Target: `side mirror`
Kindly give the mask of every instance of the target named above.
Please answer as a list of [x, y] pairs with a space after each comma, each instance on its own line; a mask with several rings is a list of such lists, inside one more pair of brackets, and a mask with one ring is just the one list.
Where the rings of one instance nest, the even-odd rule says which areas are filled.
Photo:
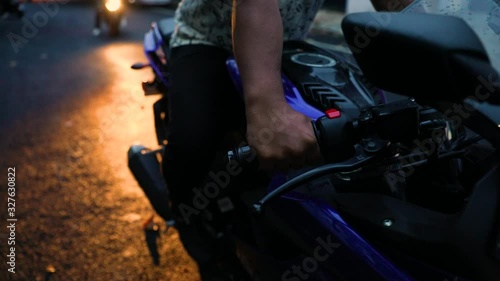
[[413, 97], [419, 100], [436, 102], [441, 101], [459, 102], [468, 97], [473, 97], [477, 100], [500, 104], [500, 95], [499, 74], [491, 64], [486, 51], [477, 35], [463, 19], [452, 16], [429, 14], [408, 14], [384, 12], [349, 13], [343, 20], [342, 27], [346, 41], [360, 67], [368, 80], [378, 87], [399, 94]]

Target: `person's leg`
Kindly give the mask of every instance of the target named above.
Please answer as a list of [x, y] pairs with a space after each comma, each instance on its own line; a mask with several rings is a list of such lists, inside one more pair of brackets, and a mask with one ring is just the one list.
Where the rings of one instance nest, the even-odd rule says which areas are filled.
[[95, 14], [95, 19], [94, 28], [100, 28], [100, 22], [101, 24], [100, 16], [100, 12], [98, 9]]
[[96, 3], [95, 17], [94, 22], [93, 34], [96, 36], [100, 34], [101, 26], [101, 20], [102, 14], [101, 16], [102, 11], [101, 8], [101, 4], [98, 2], [101, 0], [97, 0], [99, 1]]
[[210, 264], [212, 257], [210, 241], [205, 240], [198, 227], [196, 214], [186, 218], [179, 209], [178, 205], [183, 203], [190, 207], [194, 208], [192, 201], [194, 194], [193, 189], [199, 186], [207, 175], [217, 149], [223, 139], [224, 134], [228, 129], [244, 122], [243, 104], [234, 87], [228, 74], [225, 62], [229, 53], [219, 48], [202, 45], [193, 45], [174, 48], [171, 54], [169, 70], [171, 84], [168, 90], [170, 120], [168, 141], [163, 158], [163, 170], [167, 185], [171, 191], [171, 196], [173, 203], [173, 210], [181, 219], [177, 226], [182, 241], [189, 254], [197, 261], [201, 271]]

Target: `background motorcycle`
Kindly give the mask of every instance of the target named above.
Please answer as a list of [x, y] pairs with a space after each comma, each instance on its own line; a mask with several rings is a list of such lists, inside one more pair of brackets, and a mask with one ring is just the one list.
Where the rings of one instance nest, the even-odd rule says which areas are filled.
[[[293, 108], [312, 118], [325, 164], [267, 178], [245, 162], [255, 156], [247, 146], [228, 152], [229, 162], [213, 164], [244, 167], [201, 212], [207, 236], [220, 240], [223, 248], [243, 266], [252, 280], [500, 280], [500, 178], [499, 163], [500, 131], [496, 124], [473, 103], [500, 104], [498, 74], [488, 57], [488, 53], [478, 35], [463, 20], [449, 16], [421, 14], [430, 4], [426, 1], [417, 1], [407, 9], [418, 14], [365, 13], [348, 15], [342, 23], [345, 37], [354, 55], [322, 49], [304, 42], [286, 42], [283, 54], [283, 83], [287, 100]], [[161, 176], [158, 160], [162, 148], [153, 151], [137, 144], [129, 149], [129, 167], [156, 211], [170, 224], [175, 224], [166, 203], [168, 191]], [[147, 94], [168, 92], [168, 42], [173, 22], [166, 20], [155, 23], [144, 39], [145, 51], [156, 76], [154, 81], [142, 84]], [[167, 99], [163, 96], [154, 106], [158, 143], [165, 145], [168, 125]], [[242, 88], [234, 58], [228, 58], [227, 65], [236, 87]], [[497, 8], [495, 1], [473, 0], [475, 7]], [[388, 100], [388, 91], [411, 97]], [[138, 69], [147, 65], [137, 64], [132, 67]], [[457, 111], [466, 108], [467, 116]]]
[[121, 0], [105, 0], [104, 5], [104, 9], [101, 10], [101, 15], [108, 28], [109, 36], [118, 36], [120, 33], [120, 28], [124, 19], [124, 10], [125, 8]]

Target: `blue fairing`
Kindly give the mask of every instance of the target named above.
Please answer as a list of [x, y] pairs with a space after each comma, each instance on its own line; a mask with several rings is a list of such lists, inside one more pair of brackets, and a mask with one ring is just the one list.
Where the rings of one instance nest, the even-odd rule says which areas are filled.
[[[412, 280], [463, 281], [467, 280], [429, 266], [402, 254], [393, 261], [383, 254], [384, 248], [377, 249], [367, 241], [343, 219], [336, 209], [325, 201], [305, 195], [299, 192], [290, 192], [268, 205], [270, 209], [283, 220], [295, 232], [313, 248], [318, 246], [319, 239], [338, 245], [326, 260], [318, 263], [318, 268], [307, 276], [310, 280], [321, 281], [346, 280], [389, 280], [408, 281]], [[324, 115], [324, 113], [306, 102], [303, 98], [298, 88], [283, 74], [282, 79], [285, 96], [291, 107], [314, 120]], [[243, 94], [241, 78], [234, 58], [229, 58], [226, 63], [231, 77], [240, 94]], [[289, 176], [279, 174], [274, 176], [267, 190], [272, 191], [287, 181]], [[302, 280], [304, 276], [296, 275], [292, 270], [285, 270], [281, 280]], [[382, 103], [387, 101], [379, 89], [374, 95], [380, 94]], [[293, 261], [290, 266], [300, 264], [300, 261]], [[284, 267], [280, 264], [276, 263], [276, 267]]]
[[155, 24], [152, 29], [147, 32], [144, 37], [144, 48], [145, 54], [149, 61], [153, 70], [156, 74], [156, 76], [160, 78], [167, 87], [169, 84], [163, 72], [160, 67], [161, 67], [161, 62], [157, 59], [158, 57], [154, 54], [158, 49], [162, 48], [163, 40], [157, 25]]
[[[364, 239], [361, 234], [352, 228], [332, 206], [325, 201], [297, 192], [291, 192], [275, 201], [268, 206], [294, 230], [314, 247], [317, 243], [318, 239], [331, 237], [331, 242], [340, 244], [327, 259], [319, 265], [326, 270], [334, 268], [334, 271], [347, 280], [433, 280], [466, 281], [468, 280], [429, 266], [407, 256], [403, 255], [398, 256], [396, 260], [391, 260], [382, 253], [384, 249], [377, 249]], [[288, 177], [280, 174], [275, 176], [269, 185], [269, 191], [273, 190], [286, 182]], [[335, 280], [333, 276], [315, 279], [319, 281]], [[321, 183], [310, 187], [314, 189], [326, 188]]]
[[[282, 81], [286, 99], [290, 106], [295, 110], [300, 112], [314, 120], [324, 115], [324, 113], [312, 106], [306, 103], [300, 94], [298, 90], [287, 77], [283, 73], [282, 77]], [[240, 94], [242, 95], [243, 92], [242, 87], [242, 83], [237, 66], [236, 62], [234, 58], [229, 58], [226, 62], [230, 75]]]
[[[344, 263], [335, 265], [341, 271], [346, 269], [353, 270], [353, 265], [349, 260], [352, 258], [360, 259], [361, 263], [356, 263], [357, 268], [355, 272], [360, 272], [361, 267], [366, 267], [363, 271], [365, 280], [414, 280], [398, 269], [371, 246], [348, 225], [335, 210], [327, 204], [315, 201], [307, 200], [299, 194], [291, 195], [286, 197], [282, 200], [289, 200], [288, 205], [293, 209], [283, 208], [279, 202], [273, 205], [277, 212], [283, 213], [283, 218], [289, 220], [289, 223], [297, 225], [297, 231], [310, 229], [311, 223], [316, 224], [315, 228], [321, 228], [322, 232], [304, 233], [314, 241], [316, 237], [321, 237], [319, 233], [331, 234], [336, 241], [341, 244], [343, 249], [336, 255], [343, 258], [339, 262]], [[314, 120], [325, 114], [312, 106], [306, 103], [301, 96], [299, 91], [284, 74], [282, 78], [285, 96], [287, 101], [291, 107]], [[227, 64], [229, 71], [234, 83], [242, 94], [242, 83], [235, 60], [232, 58], [227, 60]], [[298, 209], [307, 211], [315, 221], [298, 221], [296, 216], [290, 214]], [[274, 177], [270, 186], [271, 191], [285, 182], [284, 177], [280, 175]], [[321, 279], [324, 280], [334, 280], [332, 279]]]

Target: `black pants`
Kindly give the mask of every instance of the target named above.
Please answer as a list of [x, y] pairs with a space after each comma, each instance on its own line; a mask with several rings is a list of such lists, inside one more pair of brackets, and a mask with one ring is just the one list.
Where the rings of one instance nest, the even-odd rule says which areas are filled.
[[[163, 171], [168, 187], [171, 191], [174, 213], [180, 214], [177, 205], [183, 202], [192, 207], [193, 189], [201, 184], [208, 174], [212, 162], [225, 134], [243, 124], [245, 120], [244, 106], [241, 98], [234, 87], [227, 70], [225, 62], [230, 54], [226, 51], [220, 48], [204, 45], [190, 45], [172, 49], [169, 65], [170, 79], [171, 83], [168, 92], [170, 119], [170, 131], [167, 144], [163, 158]], [[191, 224], [179, 223], [178, 228], [181, 239], [187, 251], [200, 265], [206, 262], [210, 254], [210, 244], [197, 235], [199, 229], [196, 223], [197, 217], [190, 217]]]
[[203, 45], [190, 45], [172, 49], [169, 72], [171, 84], [168, 91], [170, 119], [170, 132], [164, 156], [163, 169], [168, 186], [172, 190], [175, 201], [182, 202], [189, 199], [194, 195], [192, 189], [200, 185], [207, 174], [216, 152], [221, 143], [226, 132], [236, 128], [244, 122], [244, 109], [242, 100], [236, 91], [228, 73], [225, 62], [229, 55], [227, 51], [216, 47]]
[[103, 14], [106, 8], [103, 0], [95, 0], [95, 11], [94, 24], [94, 28], [101, 28], [101, 23], [103, 16]]
[[100, 28], [101, 26], [101, 15], [102, 11], [97, 9], [95, 13], [94, 24], [94, 28]]

